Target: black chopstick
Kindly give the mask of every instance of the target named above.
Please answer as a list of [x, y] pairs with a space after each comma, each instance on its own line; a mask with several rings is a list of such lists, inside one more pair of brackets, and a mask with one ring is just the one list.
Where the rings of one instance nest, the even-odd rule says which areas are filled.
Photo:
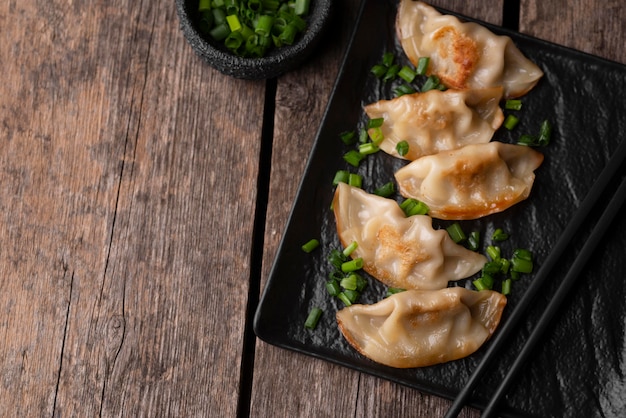
[[518, 324], [524, 317], [526, 310], [530, 307], [539, 291], [543, 289], [545, 282], [575, 235], [585, 222], [603, 193], [620, 168], [626, 157], [626, 140], [622, 140], [620, 144], [568, 224], [554, 247], [539, 270], [518, 304], [512, 311], [510, 316], [490, 342], [483, 357], [463, 388], [453, 402], [445, 417], [450, 418], [457, 417], [461, 410], [486, 371], [498, 357], [499, 351], [511, 333], [516, 329]]
[[492, 396], [489, 403], [482, 413], [481, 418], [487, 418], [496, 412], [499, 402], [506, 392], [519, 370], [524, 364], [542, 336], [581, 272], [594, 250], [601, 240], [626, 199], [626, 176], [602, 215], [596, 224], [592, 232], [556, 292], [535, 326], [528, 339], [504, 378]]

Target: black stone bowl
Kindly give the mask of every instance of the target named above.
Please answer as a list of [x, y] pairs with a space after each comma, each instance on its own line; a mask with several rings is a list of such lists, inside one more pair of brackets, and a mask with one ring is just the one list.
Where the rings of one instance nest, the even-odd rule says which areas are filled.
[[198, 0], [176, 0], [176, 5], [182, 31], [185, 37], [195, 52], [210, 65], [222, 73], [237, 78], [255, 80], [272, 78], [298, 67], [313, 51], [319, 42], [330, 18], [332, 7], [332, 0], [311, 0], [309, 13], [307, 17], [307, 27], [304, 33], [300, 34], [295, 43], [292, 45], [271, 49], [266, 56], [259, 58], [242, 58], [231, 53], [214, 41], [207, 35], [203, 35], [198, 29]]

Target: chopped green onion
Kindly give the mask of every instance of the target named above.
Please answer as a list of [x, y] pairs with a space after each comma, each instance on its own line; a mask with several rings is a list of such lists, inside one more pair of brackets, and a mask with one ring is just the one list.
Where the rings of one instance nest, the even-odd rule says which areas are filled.
[[355, 131], [346, 131], [344, 132], [343, 132], [339, 135], [342, 142], [346, 145], [353, 145], [356, 141], [356, 135]]
[[521, 100], [517, 99], [507, 99], [505, 103], [505, 109], [508, 110], [521, 110], [522, 106], [522, 104]]
[[350, 173], [349, 176], [348, 183], [349, 185], [354, 187], [361, 188], [362, 186], [362, 176], [358, 175], [359, 174]]
[[416, 72], [419, 75], [425, 75], [427, 71], [429, 65], [430, 59], [429, 57], [420, 57], [418, 61]]
[[211, 0], [199, 0], [198, 11], [206, 11], [211, 10]]
[[389, 67], [383, 77], [383, 81], [385, 81], [385, 82], [394, 80], [397, 76], [401, 68], [399, 65], [395, 64]]
[[270, 35], [271, 31], [274, 21], [275, 17], [268, 15], [261, 15], [258, 19], [255, 28], [255, 33], [261, 36], [266, 37]]
[[242, 30], [242, 26], [238, 16], [234, 14], [226, 16], [226, 20], [228, 24], [231, 31], [232, 32], [238, 32]]
[[384, 136], [381, 128], [379, 127], [373, 127], [368, 130], [368, 134], [373, 143], [378, 146], [384, 139]]
[[333, 185], [335, 186], [339, 184], [340, 183], [348, 183], [350, 173], [346, 170], [338, 170], [335, 175], [333, 181]]
[[508, 278], [502, 281], [501, 293], [506, 296], [510, 295], [511, 291], [512, 283], [512, 279]]
[[412, 83], [416, 76], [416, 72], [406, 65], [401, 68], [397, 74], [398, 76], [408, 83]]
[[351, 274], [341, 280], [340, 285], [343, 289], [350, 290], [356, 290], [357, 288], [357, 277], [355, 274]]
[[295, 3], [294, 10], [295, 14], [300, 16], [308, 14], [309, 10], [310, 2], [310, 0], [296, 0]]
[[336, 279], [333, 279], [326, 282], [326, 288], [328, 292], [331, 296], [338, 296], [338, 295], [341, 291], [341, 289], [339, 283]]
[[373, 194], [383, 197], [389, 197], [395, 193], [395, 183], [391, 182], [389, 182], [378, 188], [373, 191]]
[[395, 97], [400, 97], [407, 94], [411, 94], [416, 93], [416, 89], [411, 86], [407, 84], [402, 84], [394, 89], [394, 93]]
[[405, 140], [398, 142], [396, 146], [396, 150], [400, 156], [404, 156], [408, 153], [409, 149], [409, 145], [407, 141]]
[[519, 122], [519, 118], [511, 114], [508, 114], [503, 124], [504, 127], [508, 130], [512, 130]]
[[368, 283], [368, 281], [360, 275], [353, 273], [357, 278], [357, 286], [356, 290], [359, 292], [361, 292], [367, 287]]
[[412, 198], [408, 198], [403, 201], [399, 206], [404, 212], [407, 217], [418, 215], [423, 215], [427, 214], [429, 210], [428, 206], [424, 203], [418, 200]]
[[379, 147], [376, 144], [369, 142], [364, 144], [359, 145], [359, 151], [361, 154], [368, 155], [375, 153], [379, 151]]
[[538, 140], [538, 144], [541, 146], [546, 146], [550, 143], [552, 130], [552, 126], [548, 120], [544, 120], [541, 125]]
[[346, 292], [340, 292], [337, 296], [344, 304], [347, 308], [348, 307], [352, 305], [352, 303], [348, 297], [345, 293]]
[[342, 251], [343, 255], [347, 258], [348, 257], [358, 248], [358, 244], [357, 241], [353, 241]]
[[435, 89], [442, 90], [446, 88], [440, 83], [439, 79], [436, 75], [432, 75], [427, 78], [427, 79], [423, 86], [422, 85], [421, 91], [424, 92]]
[[500, 259], [501, 257], [501, 251], [500, 247], [491, 245], [487, 246], [486, 251], [487, 255], [491, 258], [492, 261], [496, 261]]
[[479, 249], [480, 245], [480, 232], [476, 231], [472, 231], [469, 235], [466, 244], [467, 248], [473, 251], [477, 251]]
[[500, 261], [496, 260], [497, 261], [492, 261], [485, 263], [482, 270], [484, 274], [485, 273], [490, 275], [494, 275], [497, 274], [501, 272], [501, 265]]
[[319, 241], [316, 239], [311, 239], [306, 243], [302, 245], [302, 250], [307, 253], [309, 253], [316, 249], [319, 245]]
[[384, 118], [382, 117], [378, 118], [369, 119], [367, 125], [367, 129], [378, 128], [382, 126], [384, 122]]
[[342, 264], [347, 261], [347, 257], [344, 256], [342, 251], [341, 251], [337, 249], [333, 249], [330, 253], [328, 257], [329, 262], [337, 269], [341, 269]]
[[364, 264], [363, 259], [361, 258], [355, 258], [357, 259], [350, 260], [343, 263], [342, 263], [341, 267], [341, 271], [345, 273], [347, 273], [362, 269]]
[[320, 318], [322, 314], [322, 310], [316, 307], [311, 309], [305, 322], [304, 326], [309, 329], [315, 329]]
[[391, 52], [387, 52], [383, 55], [382, 64], [387, 67], [388, 67], [392, 65], [394, 61], [395, 58], [393, 53]]
[[487, 280], [485, 275], [473, 281], [472, 283], [476, 289], [480, 291], [485, 290], [487, 290], [492, 289], [490, 288], [488, 278]]
[[501, 258], [500, 261], [500, 267], [501, 265], [500, 272], [503, 274], [508, 274], [509, 272], [510, 267], [511, 263], [509, 259], [503, 258]]
[[344, 289], [342, 293], [346, 296], [351, 303], [355, 303], [358, 299], [360, 295], [360, 294], [357, 290], [345, 289]]
[[509, 238], [509, 234], [505, 233], [502, 228], [497, 228], [492, 235], [492, 239], [495, 241], [499, 241], [498, 242], [507, 240]]
[[365, 157], [366, 155], [361, 153], [355, 150], [351, 150], [344, 154], [343, 159], [349, 164], [355, 167], [358, 167], [360, 163]]
[[534, 136], [526, 134], [522, 135], [521, 135], [518, 141], [519, 146], [520, 145], [531, 146], [537, 146], [538, 144], [538, 140]]
[[369, 139], [369, 136], [366, 128], [363, 129], [362, 128], [359, 134], [359, 143], [362, 144], [367, 143]]
[[382, 78], [386, 73], [387, 71], [387, 67], [381, 64], [377, 64], [372, 67], [370, 71], [374, 76], [378, 78]]
[[511, 267], [512, 271], [520, 273], [531, 273], [533, 269], [533, 262], [529, 260], [526, 260], [518, 258], [513, 258], [511, 261]]
[[457, 222], [455, 222], [446, 228], [447, 231], [452, 240], [456, 243], [460, 243], [466, 240], [468, 238], [462, 229], [461, 225]]

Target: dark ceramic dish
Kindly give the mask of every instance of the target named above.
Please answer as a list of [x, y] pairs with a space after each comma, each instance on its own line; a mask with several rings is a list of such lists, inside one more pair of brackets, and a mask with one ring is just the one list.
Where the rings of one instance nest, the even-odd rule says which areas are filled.
[[[337, 328], [335, 313], [343, 304], [327, 294], [325, 283], [332, 269], [327, 259], [330, 249], [339, 247], [333, 214], [329, 209], [333, 194], [332, 179], [338, 169], [349, 169], [364, 176], [363, 188], [369, 192], [393, 179], [393, 172], [405, 163], [381, 152], [368, 157], [357, 169], [347, 165], [342, 157], [349, 148], [338, 138], [341, 132], [362, 128], [366, 122], [362, 105], [393, 96], [394, 84], [384, 84], [369, 74], [368, 69], [380, 62], [384, 51], [394, 51], [399, 60], [405, 57], [395, 40], [393, 1], [366, 0], [315, 142], [272, 270], [258, 307], [254, 325], [257, 335], [269, 343], [323, 359], [443, 397], [452, 398], [459, 392], [482, 357], [488, 344], [467, 358], [431, 367], [411, 369], [395, 369], [377, 364], [358, 354], [344, 339]], [[461, 224], [466, 231], [480, 230], [485, 246], [495, 228], [504, 228], [512, 236], [501, 244], [503, 253], [509, 254], [517, 247], [533, 250], [537, 270], [543, 264], [566, 226], [626, 134], [626, 101], [622, 98], [626, 87], [626, 66], [483, 23], [495, 33], [509, 35], [522, 51], [545, 71], [545, 75], [534, 90], [522, 98], [523, 108], [517, 113], [521, 122], [512, 132], [500, 128], [493, 140], [515, 142], [522, 133], [536, 133], [543, 119], [551, 120], [553, 127], [552, 143], [540, 149], [546, 157], [538, 171], [530, 198], [501, 213]], [[502, 417], [624, 417], [626, 412], [624, 371], [626, 367], [626, 265], [624, 258], [626, 243], [626, 217], [617, 218], [592, 259], [583, 270], [574, 288], [539, 347], [503, 401]], [[556, 269], [542, 294], [538, 295], [525, 320], [507, 342], [499, 358], [474, 392], [471, 405], [484, 408], [491, 392], [503, 377], [575, 258], [596, 219], [590, 219]], [[503, 319], [502, 327], [533, 279], [532, 274], [515, 282]], [[360, 303], [372, 303], [381, 299], [385, 288], [372, 278], [361, 297]], [[315, 305], [324, 311], [315, 331], [306, 330], [303, 325], [309, 311]], [[309, 255], [299, 249], [305, 240], [318, 237], [322, 246]], [[626, 167], [622, 167], [618, 177], [626, 176]], [[606, 202], [600, 201], [597, 214]], [[469, 281], [458, 285], [470, 286]]]
[[308, 24], [305, 32], [301, 34], [293, 45], [272, 49], [266, 56], [259, 58], [245, 58], [239, 57], [229, 52], [198, 30], [197, 18], [198, 0], [176, 0], [176, 5], [182, 31], [185, 37], [195, 52], [210, 65], [224, 74], [238, 78], [255, 80], [272, 78], [294, 69], [303, 63], [316, 48], [331, 17], [332, 7], [332, 0], [312, 0], [309, 14], [306, 20]]

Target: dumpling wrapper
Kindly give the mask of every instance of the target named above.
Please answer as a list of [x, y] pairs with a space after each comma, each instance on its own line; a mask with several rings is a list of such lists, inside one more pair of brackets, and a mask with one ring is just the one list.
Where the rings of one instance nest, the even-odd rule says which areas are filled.
[[340, 182], [336, 190], [333, 205], [339, 238], [345, 248], [355, 240], [359, 246], [350, 256], [363, 259], [365, 271], [386, 285], [406, 289], [438, 289], [445, 288], [449, 282], [466, 278], [480, 271], [486, 262], [486, 257], [453, 242], [446, 230], [432, 228], [432, 217], [422, 215], [406, 216], [395, 200], [385, 198], [368, 193], [361, 189]]
[[400, 194], [405, 197], [419, 200], [428, 205], [432, 217], [440, 219], [455, 220], [476, 219], [494, 213], [500, 212], [529, 197], [535, 178], [534, 172], [543, 162], [544, 155], [528, 146], [491, 142], [486, 144], [469, 145], [459, 149], [419, 158], [396, 171], [395, 176]]
[[[434, 154], [441, 151], [455, 149], [473, 143], [485, 143], [490, 141], [494, 133], [502, 124], [504, 117], [499, 105], [502, 94], [502, 87], [462, 91], [454, 90], [432, 90], [421, 93], [408, 94], [389, 100], [382, 100], [365, 106], [365, 111], [370, 119], [385, 118], [381, 127], [384, 138], [379, 147], [387, 153], [397, 157], [412, 160], [422, 156]], [[408, 142], [409, 148], [407, 155], [399, 156], [395, 146], [403, 140]]]
[[492, 290], [473, 291], [458, 286], [434, 291], [411, 290], [395, 294], [372, 305], [352, 305], [337, 312], [336, 316], [339, 328], [346, 339], [359, 353], [378, 363], [397, 368], [409, 368], [429, 366], [463, 358], [475, 352], [492, 336], [498, 325], [507, 302], [506, 296]]
[[462, 22], [452, 15], [443, 15], [434, 8], [422, 2], [409, 0], [400, 0], [396, 22], [397, 35], [405, 53], [415, 66], [420, 57], [430, 57], [428, 73], [437, 75], [443, 84], [450, 88], [461, 89], [503, 86], [505, 99], [522, 96], [532, 89], [543, 75], [542, 70], [522, 54], [510, 37], [496, 35], [485, 27], [473, 22]]

